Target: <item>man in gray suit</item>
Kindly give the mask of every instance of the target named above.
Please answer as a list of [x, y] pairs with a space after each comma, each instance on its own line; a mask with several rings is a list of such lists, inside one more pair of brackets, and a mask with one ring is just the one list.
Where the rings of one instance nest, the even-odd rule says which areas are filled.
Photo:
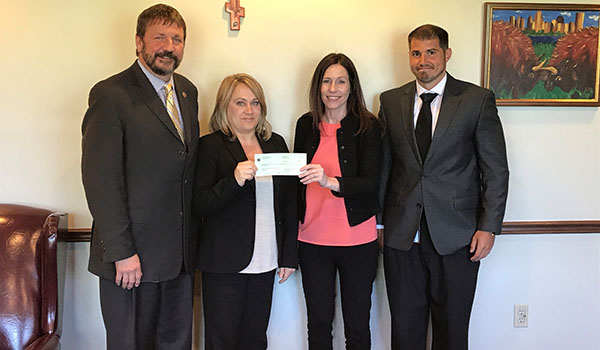
[[410, 69], [417, 79], [405, 85], [382, 93], [380, 116], [385, 122], [387, 130], [387, 185], [385, 190], [384, 229], [384, 263], [387, 289], [392, 319], [392, 349], [425, 350], [428, 319], [431, 312], [433, 328], [433, 349], [468, 349], [468, 328], [480, 260], [488, 255], [494, 243], [494, 235], [501, 231], [508, 189], [508, 169], [503, 131], [497, 112], [494, 94], [490, 91], [466, 82], [456, 80], [446, 72], [446, 64], [453, 54], [448, 45], [448, 33], [443, 29], [433, 25], [423, 25], [412, 31], [408, 37]]
[[95, 85], [90, 92], [89, 105], [82, 124], [82, 178], [93, 222], [89, 264], [89, 270], [99, 276], [101, 308], [107, 335], [107, 349], [172, 349], [190, 350], [191, 344], [193, 282], [197, 245], [194, 219], [191, 214], [191, 199], [199, 134], [197, 89], [188, 79], [174, 72], [183, 58], [186, 26], [180, 14], [170, 6], [157, 4], [139, 14], [135, 40], [138, 59], [127, 69]]

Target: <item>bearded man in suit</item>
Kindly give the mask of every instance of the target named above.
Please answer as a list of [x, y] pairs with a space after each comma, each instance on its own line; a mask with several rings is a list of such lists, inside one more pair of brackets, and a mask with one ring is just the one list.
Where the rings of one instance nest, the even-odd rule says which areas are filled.
[[99, 276], [100, 298], [107, 339], [107, 349], [191, 349], [193, 276], [196, 264], [196, 224], [191, 212], [191, 199], [199, 134], [197, 89], [188, 79], [174, 72], [182, 60], [186, 33], [186, 24], [176, 9], [159, 3], [143, 11], [138, 18], [135, 38], [137, 59], [128, 69], [96, 84], [90, 92], [89, 105], [82, 124], [82, 177], [88, 204], [93, 220], [89, 270]]
[[508, 169], [504, 136], [492, 91], [456, 79], [446, 72], [446, 64], [453, 54], [448, 45], [448, 33], [443, 29], [433, 25], [423, 25], [412, 31], [408, 37], [410, 70], [417, 79], [405, 85], [382, 93], [380, 116], [386, 123], [387, 179], [385, 191], [384, 228], [384, 264], [387, 290], [392, 318], [392, 349], [425, 350], [429, 314], [433, 325], [433, 349], [468, 349], [468, 329], [480, 261], [488, 255], [494, 243], [495, 235], [501, 231], [508, 190]]

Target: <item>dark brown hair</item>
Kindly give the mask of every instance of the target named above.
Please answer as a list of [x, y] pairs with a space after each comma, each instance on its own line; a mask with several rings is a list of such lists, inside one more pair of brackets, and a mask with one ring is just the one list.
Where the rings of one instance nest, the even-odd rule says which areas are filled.
[[321, 87], [324, 74], [327, 69], [332, 65], [339, 64], [345, 68], [348, 74], [350, 86], [350, 93], [348, 98], [347, 107], [348, 112], [358, 116], [360, 120], [360, 124], [357, 135], [367, 131], [371, 128], [374, 121], [378, 120], [366, 107], [357, 71], [352, 61], [345, 55], [341, 53], [330, 53], [321, 60], [315, 70], [311, 82], [309, 96], [309, 105], [313, 120], [313, 128], [317, 131], [322, 118], [325, 114], [325, 107], [321, 98]]
[[416, 28], [409, 34], [408, 39], [409, 49], [412, 39], [425, 40], [438, 39], [440, 47], [445, 51], [449, 48], [449, 37], [447, 31], [440, 27], [432, 24], [425, 24]]

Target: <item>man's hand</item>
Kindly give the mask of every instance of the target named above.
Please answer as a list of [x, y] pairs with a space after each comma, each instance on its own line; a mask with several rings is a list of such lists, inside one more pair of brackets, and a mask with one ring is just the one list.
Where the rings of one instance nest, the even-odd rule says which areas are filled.
[[291, 268], [281, 267], [278, 272], [278, 276], [280, 277], [279, 284], [283, 283], [295, 272], [295, 268]]
[[473, 236], [470, 247], [470, 253], [474, 253], [470, 260], [476, 262], [481, 260], [487, 256], [491, 251], [494, 244], [495, 237], [491, 232], [478, 230]]
[[120, 260], [115, 262], [116, 272], [116, 277], [115, 282], [118, 286], [122, 286], [123, 289], [131, 289], [140, 285], [142, 275], [141, 266], [138, 255], [134, 253], [134, 255], [128, 258]]

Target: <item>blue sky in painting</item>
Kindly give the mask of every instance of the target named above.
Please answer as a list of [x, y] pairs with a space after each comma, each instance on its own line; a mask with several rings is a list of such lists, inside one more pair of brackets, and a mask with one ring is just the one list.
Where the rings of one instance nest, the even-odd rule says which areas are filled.
[[[509, 21], [510, 16], [521, 17], [527, 19], [530, 15], [533, 19], [537, 11], [535, 10], [493, 10], [493, 20], [498, 20]], [[580, 11], [558, 11], [542, 10], [542, 16], [544, 21], [549, 22], [555, 19], [559, 15], [563, 16], [566, 23], [575, 21], [575, 13]], [[599, 27], [600, 11], [583, 11], [585, 14], [584, 27], [592, 26]]]

